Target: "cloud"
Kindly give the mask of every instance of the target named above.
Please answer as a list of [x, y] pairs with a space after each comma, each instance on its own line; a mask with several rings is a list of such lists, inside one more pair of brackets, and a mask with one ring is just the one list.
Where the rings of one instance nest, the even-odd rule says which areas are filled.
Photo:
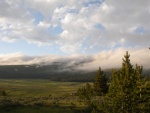
[[146, 61], [149, 61], [150, 60], [150, 56], [149, 52], [150, 52], [148, 49], [124, 49], [120, 48], [114, 51], [104, 51], [98, 54], [94, 55], [93, 54], [93, 58], [94, 60], [92, 62], [85, 64], [78, 68], [78, 69], [89, 70], [94, 70], [98, 68], [99, 66], [103, 69], [108, 69], [117, 68], [121, 67], [122, 63], [122, 59], [126, 53], [124, 52], [128, 51], [130, 55], [131, 64], [135, 66], [135, 64], [141, 65], [145, 68], [143, 69], [149, 69], [150, 67], [149, 63]]
[[103, 51], [97, 54], [92, 55], [88, 55], [74, 54], [66, 56], [51, 55], [41, 56], [26, 56], [21, 53], [4, 54], [0, 54], [0, 65], [30, 65], [34, 64], [39, 65], [51, 65], [55, 63], [56, 62], [64, 65], [64, 69], [68, 69], [71, 67], [72, 69], [79, 70], [83, 70], [90, 71], [97, 70], [99, 66], [103, 69], [108, 69], [117, 68], [121, 67], [122, 63], [122, 59], [128, 50], [129, 54], [130, 54], [131, 64], [135, 65], [136, 64], [141, 65], [145, 68], [143, 69], [150, 69], [150, 66], [148, 61], [150, 60], [150, 53], [149, 49], [142, 49], [144, 48], [138, 49], [124, 49], [120, 48], [114, 51]]
[[[74, 53], [89, 53], [94, 50], [96, 54], [98, 51], [111, 50], [122, 48], [134, 47], [146, 48], [150, 43], [150, 24], [150, 9], [149, 7], [150, 1], [146, 0], [139, 1], [135, 0], [132, 1], [128, 0], [114, 0], [116, 1], [108, 0], [60, 0], [23, 0], [24, 1], [17, 0], [2, 0], [0, 3], [0, 40], [8, 42], [13, 42], [18, 40], [22, 40], [39, 45], [46, 46], [50, 46], [54, 45], [58, 47], [62, 52], [71, 54]], [[57, 26], [56, 30], [54, 28]]]

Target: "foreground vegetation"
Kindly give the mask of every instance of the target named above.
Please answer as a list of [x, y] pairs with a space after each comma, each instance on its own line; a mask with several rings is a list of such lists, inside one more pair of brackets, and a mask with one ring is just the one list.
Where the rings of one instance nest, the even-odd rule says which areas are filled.
[[108, 82], [105, 75], [101, 69], [100, 67], [96, 76], [95, 81], [93, 85], [91, 85], [88, 83], [83, 87], [78, 89], [78, 94], [81, 101], [85, 103], [87, 111], [87, 112], [92, 113], [149, 113], [150, 109], [150, 81], [143, 74], [143, 67], [136, 64], [135, 66], [132, 65], [129, 58], [130, 56], [127, 51], [126, 54], [123, 59], [122, 66], [120, 69], [114, 69], [112, 72], [110, 83], [108, 83]]
[[79, 112], [80, 109], [83, 105], [78, 101], [78, 97], [75, 95], [79, 87], [83, 87], [85, 84], [86, 83], [74, 82], [55, 82], [47, 80], [42, 80], [29, 79], [13, 80], [1, 79], [0, 82], [0, 107], [1, 105], [0, 113], [6, 112], [15, 113], [18, 111], [18, 113], [22, 113], [26, 112], [26, 110], [30, 110], [29, 111], [28, 113], [34, 113], [34, 112], [39, 113], [43, 112], [46, 113], [53, 111], [52, 113], [64, 113], [73, 113], [77, 111]]

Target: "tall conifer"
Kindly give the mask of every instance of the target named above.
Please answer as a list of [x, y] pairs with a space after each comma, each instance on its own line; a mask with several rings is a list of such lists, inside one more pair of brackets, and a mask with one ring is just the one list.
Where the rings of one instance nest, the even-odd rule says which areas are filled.
[[138, 113], [140, 110], [140, 106], [144, 106], [144, 104], [142, 102], [144, 95], [142, 92], [144, 92], [144, 83], [145, 85], [144, 79], [143, 81], [144, 76], [142, 76], [142, 67], [137, 65], [135, 66], [135, 70], [133, 67], [130, 62], [129, 56], [130, 58], [130, 56], [127, 51], [126, 54], [123, 59], [122, 68], [119, 70], [118, 71], [114, 70], [112, 74], [111, 83], [109, 89], [109, 95], [111, 100], [112, 106], [112, 111], [115, 113], [131, 113], [135, 112]]
[[105, 75], [99, 66], [99, 69], [95, 78], [95, 82], [93, 84], [95, 94], [100, 96], [106, 94], [108, 90], [107, 79]]

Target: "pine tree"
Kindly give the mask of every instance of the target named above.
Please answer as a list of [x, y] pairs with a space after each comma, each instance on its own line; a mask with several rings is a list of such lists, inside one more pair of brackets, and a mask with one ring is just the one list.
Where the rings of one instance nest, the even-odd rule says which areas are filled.
[[94, 93], [93, 95], [93, 90], [92, 86], [88, 83], [85, 83], [87, 84], [83, 87], [78, 89], [77, 93], [80, 100], [81, 101], [82, 101], [87, 104], [90, 104], [91, 102], [92, 97], [93, 99]]
[[143, 93], [145, 89], [144, 87], [145, 81], [144, 82], [144, 77], [142, 74], [142, 67], [137, 65], [136, 66], [134, 70], [133, 65], [131, 65], [129, 57], [131, 56], [129, 55], [127, 51], [126, 54], [124, 57], [122, 65], [122, 68], [119, 70], [118, 71], [114, 70], [112, 74], [111, 83], [109, 89], [109, 95], [111, 100], [112, 106], [112, 112], [117, 113], [131, 113], [135, 112], [137, 113], [144, 109], [142, 108], [141, 110], [140, 108], [141, 106], [145, 106], [146, 105], [141, 102], [144, 100], [144, 95]]
[[94, 91], [96, 95], [101, 96], [107, 93], [108, 90], [107, 79], [104, 73], [103, 74], [103, 70], [102, 72], [100, 66], [99, 69], [95, 78], [95, 82], [93, 83]]

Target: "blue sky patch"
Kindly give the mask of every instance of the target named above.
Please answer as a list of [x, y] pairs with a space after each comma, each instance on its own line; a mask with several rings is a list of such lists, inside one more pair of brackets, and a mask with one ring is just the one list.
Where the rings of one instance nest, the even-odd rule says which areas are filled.
[[38, 11], [37, 11], [33, 9], [28, 9], [28, 10], [34, 18], [35, 19], [35, 23], [36, 25], [40, 23], [39, 22], [44, 20], [44, 15]]
[[78, 14], [79, 12], [79, 10], [77, 9], [71, 9], [67, 11], [69, 12], [68, 13]]
[[92, 0], [85, 2], [82, 4], [86, 7], [87, 7], [91, 5], [95, 5], [99, 6], [105, 1], [103, 0]]
[[97, 24], [96, 23], [94, 27], [101, 30], [105, 30], [105, 28], [102, 24], [98, 23]]
[[61, 26], [57, 26], [55, 27], [51, 26], [48, 30], [52, 35], [57, 35], [63, 32], [63, 28], [62, 30]]
[[33, 56], [52, 54], [61, 54], [63, 53], [59, 50], [58, 46], [54, 45], [50, 46], [37, 46], [36, 44], [25, 42], [27, 41], [21, 40], [19, 41], [18, 41], [14, 43], [10, 43], [2, 41], [0, 41], [0, 53], [3, 54], [1, 53], [6, 54], [20, 52], [26, 55], [33, 55], [31, 56], [35, 55]]
[[132, 32], [139, 34], [144, 34], [146, 31], [144, 27], [138, 27]]

